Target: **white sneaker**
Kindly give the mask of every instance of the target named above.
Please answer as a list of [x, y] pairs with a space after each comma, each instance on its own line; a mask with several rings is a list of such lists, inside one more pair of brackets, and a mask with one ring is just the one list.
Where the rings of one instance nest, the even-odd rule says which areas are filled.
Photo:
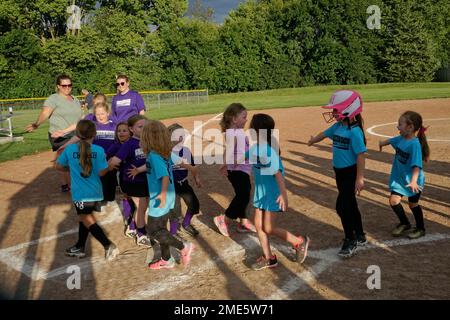
[[127, 226], [126, 226], [124, 234], [128, 237], [133, 239], [136, 238], [137, 235], [137, 231], [135, 229], [133, 230], [129, 228], [131, 227]]
[[111, 261], [115, 259], [120, 252], [116, 245], [113, 243], [112, 242], [107, 250], [105, 250], [105, 258], [107, 261]]
[[139, 237], [137, 237], [137, 242], [136, 240], [137, 245], [144, 246], [150, 248], [152, 247], [151, 241], [149, 237], [147, 235], [143, 235]]

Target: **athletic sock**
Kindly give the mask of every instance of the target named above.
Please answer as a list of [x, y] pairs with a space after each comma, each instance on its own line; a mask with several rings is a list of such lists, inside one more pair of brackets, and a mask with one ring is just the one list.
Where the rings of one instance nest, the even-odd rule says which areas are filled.
[[132, 218], [132, 212], [130, 204], [127, 198], [122, 200], [123, 210], [123, 214], [125, 221], [129, 224]]
[[409, 221], [402, 206], [400, 202], [399, 204], [392, 206], [391, 207], [396, 214], [399, 219], [401, 224], [406, 225], [410, 225]]
[[131, 221], [128, 222], [129, 230], [136, 230], [136, 224], [134, 220], [132, 218]]
[[137, 231], [138, 237], [140, 237], [144, 235], [146, 235], [146, 230], [145, 226], [141, 228], [137, 227]]
[[421, 230], [425, 230], [423, 216], [423, 212], [420, 205], [417, 206], [411, 209], [414, 215], [416, 223], [416, 228]]
[[75, 245], [78, 248], [84, 248], [89, 234], [89, 229], [81, 222], [79, 222], [78, 241]]
[[89, 227], [89, 230], [92, 235], [103, 245], [106, 250], [112, 242], [108, 239], [103, 230], [97, 223], [95, 223]]
[[185, 226], [186, 228], [189, 224], [190, 226], [191, 220], [193, 216], [190, 212], [191, 211], [187, 210], [182, 224], [184, 228]]
[[178, 222], [176, 218], [175, 220], [171, 221], [170, 222], [170, 233], [171, 235], [175, 235], [177, 233], [178, 229]]

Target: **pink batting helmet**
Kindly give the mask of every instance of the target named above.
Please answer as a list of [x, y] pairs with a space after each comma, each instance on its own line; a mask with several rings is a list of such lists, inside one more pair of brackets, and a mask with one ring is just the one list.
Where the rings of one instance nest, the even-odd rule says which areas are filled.
[[[322, 107], [323, 108], [336, 110], [337, 116], [337, 120], [342, 120], [346, 118], [352, 118], [361, 113], [363, 104], [361, 96], [355, 91], [351, 90], [338, 90], [332, 94], [330, 101], [327, 105]], [[334, 118], [333, 112], [325, 112], [323, 114], [324, 118], [327, 123], [331, 122]]]

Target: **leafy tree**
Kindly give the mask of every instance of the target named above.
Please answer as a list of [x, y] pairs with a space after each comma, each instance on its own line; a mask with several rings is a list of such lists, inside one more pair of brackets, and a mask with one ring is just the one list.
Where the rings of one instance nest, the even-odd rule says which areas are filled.
[[5, 71], [12, 74], [14, 72], [21, 69], [26, 69], [38, 62], [41, 57], [41, 49], [39, 41], [35, 35], [29, 30], [12, 29], [12, 30], [3, 34], [0, 38], [0, 53], [6, 61], [8, 66]]
[[187, 11], [187, 16], [196, 19], [211, 22], [213, 22], [214, 18], [214, 9], [210, 7], [204, 7], [201, 1], [202, 0], [194, 0], [193, 4], [191, 5]]
[[163, 48], [159, 57], [164, 71], [161, 76], [162, 86], [173, 89], [186, 89], [203, 88], [208, 87], [214, 90], [217, 77], [216, 70], [219, 57], [219, 52], [217, 43], [218, 39], [218, 31], [217, 26], [208, 22], [199, 20], [193, 20], [184, 18], [170, 24], [162, 26], [159, 31], [159, 35], [163, 43]]
[[[55, 0], [51, 1], [43, 0], [36, 0], [32, 1], [24, 0], [0, 0], [0, 22], [1, 26], [0, 30], [7, 31], [14, 28], [19, 29], [30, 29], [37, 35], [44, 39], [54, 39], [66, 33], [67, 20], [69, 16], [67, 9], [69, 5], [73, 4], [77, 5], [86, 13], [90, 11], [95, 7], [96, 1], [94, 0], [73, 1], [63, 0]], [[8, 28], [7, 24], [11, 25]]]
[[391, 1], [390, 6], [390, 14], [387, 19], [388, 27], [388, 31], [385, 42], [385, 50], [383, 54], [384, 58], [386, 71], [385, 78], [388, 81], [402, 82], [431, 81], [440, 64], [438, 57], [437, 59], [438, 46], [430, 32], [426, 27], [424, 19], [426, 15], [421, 11], [418, 10], [421, 6], [414, 1], [409, 0], [405, 1]]
[[150, 23], [154, 25], [159, 26], [172, 23], [184, 16], [187, 10], [188, 6], [188, 0], [153, 0], [149, 14]]

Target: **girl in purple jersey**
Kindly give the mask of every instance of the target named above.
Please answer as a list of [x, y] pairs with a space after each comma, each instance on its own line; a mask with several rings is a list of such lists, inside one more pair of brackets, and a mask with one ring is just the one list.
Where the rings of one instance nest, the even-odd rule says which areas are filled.
[[126, 194], [131, 197], [136, 207], [136, 215], [135, 222], [137, 227], [135, 231], [131, 230], [132, 224], [126, 231], [126, 235], [130, 237], [137, 236], [136, 242], [139, 245], [151, 247], [150, 239], [148, 238], [145, 226], [145, 215], [149, 200], [149, 195], [146, 174], [144, 173], [139, 174], [134, 177], [129, 177], [126, 173], [131, 169], [145, 165], [146, 157], [139, 145], [141, 133], [147, 120], [146, 116], [138, 115], [134, 115], [128, 121], [128, 125], [133, 135], [128, 141], [123, 144], [118, 152], [109, 161], [110, 170], [119, 168], [124, 174], [121, 175], [122, 181], [121, 186]]
[[[107, 103], [107, 99], [105, 94], [101, 93], [96, 93], [94, 96], [93, 100], [93, 104], [94, 106], [99, 103]], [[94, 121], [95, 119], [94, 109], [92, 109], [92, 113], [89, 113], [84, 116], [84, 119], [87, 120]]]
[[[102, 147], [105, 151], [105, 153], [114, 142], [115, 130], [116, 126], [114, 122], [110, 120], [109, 115], [110, 115], [109, 108], [107, 104], [103, 102], [99, 102], [94, 105], [93, 112], [95, 118], [93, 121], [96, 127], [97, 134], [95, 138], [93, 143]], [[101, 177], [104, 199], [101, 203], [104, 205], [111, 201], [115, 201], [116, 186], [117, 188], [116, 170], [113, 170], [108, 172], [108, 173]]]
[[[179, 225], [179, 219], [182, 218], [182, 222], [181, 224], [182, 230], [193, 237], [197, 236], [199, 233], [195, 227], [190, 223], [193, 216], [198, 214], [200, 209], [199, 201], [193, 189], [190, 185], [188, 179], [188, 169], [179, 165], [173, 165], [173, 174], [176, 197], [175, 202], [175, 209], [173, 210], [169, 219], [170, 225], [170, 232], [173, 236], [177, 233]], [[176, 123], [169, 126], [168, 128], [172, 141], [175, 145], [172, 151], [187, 163], [192, 166], [195, 166], [192, 154], [189, 148], [185, 146], [182, 146], [185, 136], [185, 130], [180, 124]], [[187, 209], [184, 217], [182, 217], [181, 210], [181, 203], [180, 198], [182, 198], [186, 205]], [[202, 187], [198, 174], [192, 174], [197, 187]]]
[[[125, 174], [122, 170], [118, 170], [117, 177], [116, 181], [118, 181], [121, 191], [124, 195], [122, 202], [122, 212], [124, 220], [125, 226], [125, 233], [127, 236], [134, 237], [136, 233], [136, 227], [135, 223], [133, 219], [133, 215], [136, 209], [132, 200], [124, 191], [124, 188], [122, 184], [122, 175]], [[106, 152], [106, 155], [108, 160], [117, 154], [121, 147], [123, 143], [129, 140], [132, 135], [127, 122], [122, 122], [117, 125], [115, 131], [115, 138], [114, 143], [110, 146]], [[129, 235], [127, 234], [127, 230], [132, 233]]]

